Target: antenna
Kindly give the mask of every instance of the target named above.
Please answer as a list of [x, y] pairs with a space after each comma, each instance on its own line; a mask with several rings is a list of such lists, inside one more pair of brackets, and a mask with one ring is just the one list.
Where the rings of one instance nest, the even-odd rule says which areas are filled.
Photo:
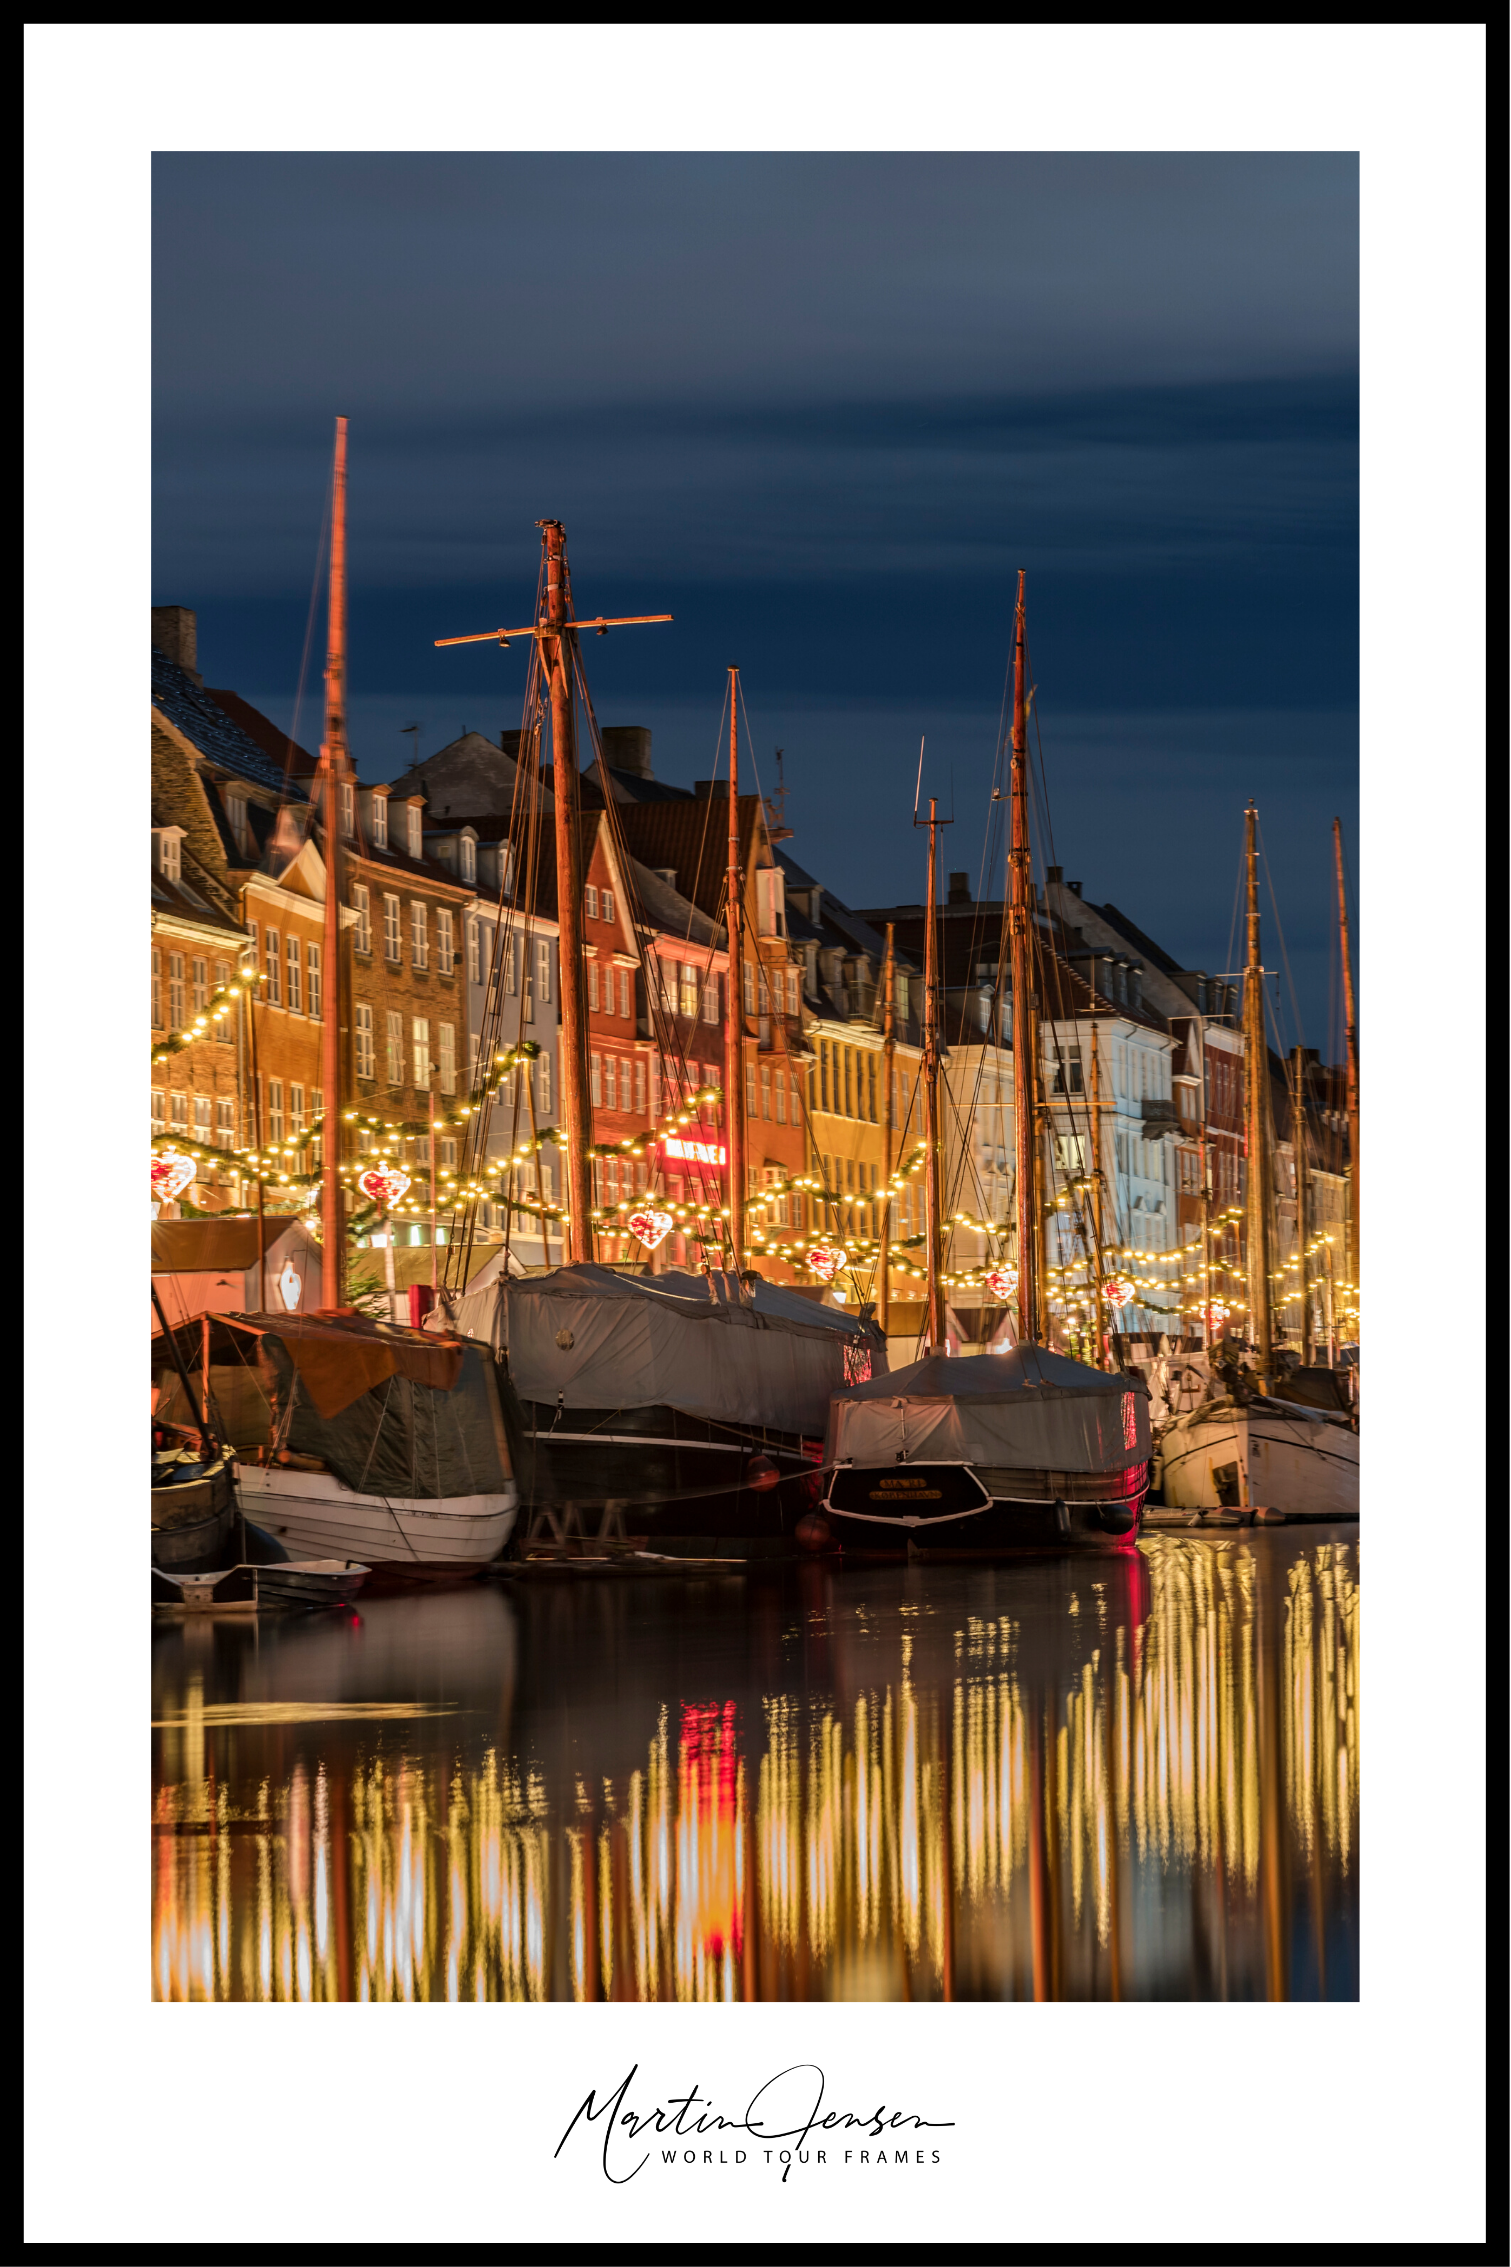
[[423, 726], [420, 721], [413, 721], [400, 728], [401, 736], [412, 736], [413, 745], [410, 769], [417, 768], [420, 760], [419, 756], [420, 736]]
[[925, 742], [925, 736], [921, 736], [917, 778], [915, 789], [914, 825], [918, 824], [918, 813], [921, 790], [921, 776]]

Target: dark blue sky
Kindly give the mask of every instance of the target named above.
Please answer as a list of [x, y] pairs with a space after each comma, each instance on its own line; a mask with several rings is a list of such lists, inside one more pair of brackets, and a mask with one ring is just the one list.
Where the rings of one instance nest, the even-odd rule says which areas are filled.
[[[1190, 965], [1225, 966], [1243, 802], [1257, 798], [1308, 1042], [1327, 1047], [1332, 1010], [1329, 819], [1342, 815], [1352, 877], [1357, 797], [1357, 166], [1352, 156], [183, 156], [155, 158], [155, 601], [199, 608], [202, 670], [291, 720], [337, 410], [351, 417], [352, 744], [365, 777], [392, 776], [408, 757], [398, 726], [421, 718], [427, 752], [469, 725], [494, 733], [518, 719], [520, 652], [434, 653], [435, 635], [529, 618], [542, 515], [565, 520], [581, 608], [675, 612], [674, 625], [592, 640], [588, 656], [600, 719], [651, 725], [658, 774], [686, 782], [709, 771], [727, 661], [740, 661], [763, 785], [783, 744], [796, 855], [853, 903], [920, 894], [920, 848], [909, 823], [919, 735], [927, 732], [926, 779], [957, 811], [947, 864], [977, 869], [1008, 649], [1014, 570], [1023, 565], [1057, 852], [1091, 899], [1111, 898]], [[301, 736], [317, 736], [320, 620]]]

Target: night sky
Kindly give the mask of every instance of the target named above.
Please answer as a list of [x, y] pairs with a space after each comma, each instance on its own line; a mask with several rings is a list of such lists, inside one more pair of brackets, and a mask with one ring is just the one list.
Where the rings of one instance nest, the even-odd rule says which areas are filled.
[[[403, 770], [415, 719], [427, 754], [468, 726], [491, 734], [518, 723], [525, 650], [435, 653], [434, 636], [530, 619], [543, 515], [565, 521], [580, 611], [675, 613], [675, 624], [589, 640], [586, 656], [600, 721], [651, 725], [657, 775], [687, 784], [711, 771], [727, 662], [739, 661], [763, 789], [782, 745], [795, 856], [851, 904], [922, 894], [922, 840], [909, 825], [921, 733], [926, 787], [955, 808], [944, 863], [979, 873], [1018, 568], [1028, 570], [1029, 637], [1057, 858], [1090, 900], [1112, 900], [1186, 964], [1221, 970], [1227, 959], [1245, 799], [1256, 797], [1307, 1044], [1338, 1052], [1330, 819], [1342, 816], [1353, 892], [1358, 766], [1357, 163], [1351, 155], [1212, 156], [158, 156], [154, 161], [155, 601], [198, 608], [202, 672], [292, 723], [337, 411], [350, 415], [351, 743], [365, 779]], [[318, 741], [322, 602], [298, 731]], [[1279, 959], [1265, 885], [1266, 961]], [[1283, 979], [1281, 1036], [1296, 1036]]]

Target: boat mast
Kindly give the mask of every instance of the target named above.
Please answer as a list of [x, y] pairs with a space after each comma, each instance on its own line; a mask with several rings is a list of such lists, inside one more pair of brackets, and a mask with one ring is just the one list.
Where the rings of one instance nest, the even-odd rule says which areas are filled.
[[1039, 1242], [1036, 1097], [1035, 1092], [1035, 1038], [1030, 965], [1031, 872], [1027, 796], [1025, 666], [1025, 573], [1019, 570], [1015, 621], [1014, 698], [1011, 751], [1011, 829], [1009, 921], [1012, 971], [1015, 1128], [1015, 1186], [1018, 1262], [1017, 1302], [1019, 1342], [1040, 1340]]
[[884, 1174], [878, 1238], [877, 1285], [877, 1318], [884, 1337], [889, 1321], [889, 1266], [890, 1184], [893, 1165], [895, 1050], [894, 1006], [895, 965], [894, 924], [888, 922], [885, 931], [882, 1066], [884, 1093]]
[[583, 1067], [587, 1025], [582, 947], [578, 786], [571, 659], [567, 625], [565, 537], [560, 521], [542, 521], [546, 566], [546, 632], [539, 645], [550, 689], [562, 1035], [560, 1121], [566, 1144], [567, 1257], [570, 1264], [592, 1259], [589, 1101]]
[[1309, 1223], [1306, 1114], [1305, 1110], [1306, 1068], [1303, 1048], [1298, 1044], [1292, 1051], [1292, 1112], [1294, 1167], [1296, 1178], [1296, 1232], [1301, 1290], [1301, 1357], [1304, 1364], [1313, 1362], [1314, 1344], [1310, 1290], [1307, 1278]]
[[725, 1150], [731, 1260], [736, 1275], [743, 1271], [745, 1244], [746, 1160], [742, 914], [743, 884], [739, 845], [737, 714], [739, 697], [738, 666], [729, 665], [730, 742], [726, 911], [728, 982], [725, 1039]]
[[1256, 807], [1251, 801], [1245, 811], [1245, 849], [1247, 888], [1247, 956], [1243, 997], [1247, 1176], [1247, 1258], [1250, 1335], [1256, 1351], [1261, 1380], [1269, 1380], [1273, 1357], [1271, 1304], [1270, 1165], [1268, 1066], [1257, 890]]
[[1347, 1068], [1347, 1112], [1350, 1190], [1346, 1251], [1349, 1283], [1358, 1297], [1360, 1248], [1359, 1239], [1360, 1203], [1359, 1164], [1359, 1087], [1356, 1008], [1351, 960], [1340, 820], [1335, 817], [1333, 824], [1346, 1026]]
[[928, 826], [927, 901], [925, 911], [925, 1010], [923, 1044], [926, 1266], [926, 1352], [944, 1351], [947, 1341], [940, 1276], [942, 1272], [942, 1212], [940, 1178], [938, 983], [936, 917], [937, 799], [930, 799]]
[[344, 1203], [340, 1177], [342, 1109], [341, 1068], [344, 992], [341, 956], [341, 789], [351, 779], [346, 732], [346, 474], [347, 418], [336, 417], [329, 566], [325, 725], [321, 754], [324, 777], [325, 881], [321, 1049], [323, 1093], [321, 1220], [321, 1304], [329, 1310], [342, 1306], [344, 1295]]
[[1102, 1367], [1106, 1358], [1104, 1348], [1105, 1305], [1102, 1255], [1103, 1248], [1102, 1114], [1099, 1057], [1099, 1027], [1094, 1013], [1095, 1001], [1093, 996], [1091, 1027], [1091, 1109], [1093, 1149], [1092, 1194], [1094, 1248], [1093, 1255], [1094, 1318], [1097, 1367]]

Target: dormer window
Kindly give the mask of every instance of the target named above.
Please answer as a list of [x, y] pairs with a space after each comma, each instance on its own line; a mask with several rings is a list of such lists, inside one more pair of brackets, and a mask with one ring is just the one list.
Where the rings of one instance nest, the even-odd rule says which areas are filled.
[[423, 806], [412, 802], [408, 807], [408, 829], [407, 840], [409, 857], [418, 860], [423, 854]]
[[236, 850], [241, 857], [248, 858], [252, 855], [252, 840], [246, 795], [232, 790], [225, 794], [224, 809], [228, 825]]
[[165, 879], [175, 882], [180, 880], [181, 871], [180, 830], [170, 828], [161, 830], [159, 837], [159, 869]]
[[372, 837], [374, 848], [385, 849], [388, 843], [387, 810], [386, 796], [374, 794], [371, 803], [372, 827]]
[[460, 875], [463, 882], [470, 885], [476, 882], [476, 846], [472, 837], [464, 833], [460, 839]]

